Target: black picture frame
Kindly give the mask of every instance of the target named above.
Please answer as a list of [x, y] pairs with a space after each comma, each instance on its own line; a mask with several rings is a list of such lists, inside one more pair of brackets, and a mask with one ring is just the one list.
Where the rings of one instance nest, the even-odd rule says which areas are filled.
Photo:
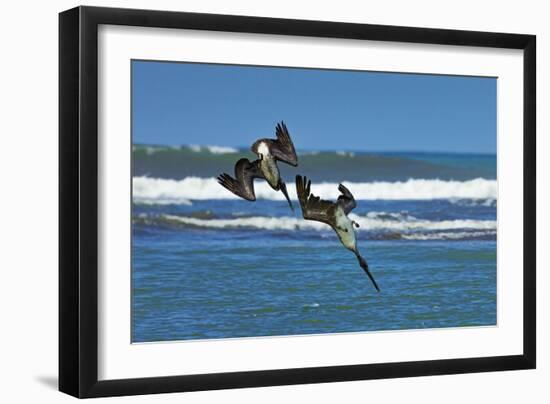
[[[298, 384], [494, 371], [536, 368], [536, 132], [536, 37], [532, 35], [463, 31], [286, 19], [110, 8], [78, 7], [59, 14], [59, 391], [81, 398]], [[383, 41], [518, 49], [523, 50], [524, 69], [523, 112], [524, 165], [523, 302], [523, 351], [522, 355], [323, 367], [271, 370], [98, 381], [98, 139], [98, 28], [100, 24], [169, 28]]]

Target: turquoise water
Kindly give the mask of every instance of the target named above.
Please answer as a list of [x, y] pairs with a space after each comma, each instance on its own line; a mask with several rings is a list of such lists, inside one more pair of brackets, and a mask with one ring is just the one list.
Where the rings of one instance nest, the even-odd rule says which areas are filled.
[[[331, 228], [303, 220], [296, 200], [296, 214], [290, 211], [282, 195], [265, 193], [264, 198], [252, 203], [234, 198], [211, 178], [220, 171], [229, 171], [236, 154], [227, 150], [217, 151], [136, 146], [134, 150], [134, 188], [132, 266], [132, 341], [140, 342], [428, 328], [496, 325], [496, 161], [494, 156], [410, 153], [314, 153], [301, 157], [299, 170], [286, 168], [284, 172], [290, 192], [294, 187], [292, 179], [298, 171], [313, 178], [312, 191], [329, 192], [343, 179], [359, 203], [352, 216], [361, 225], [357, 233], [359, 247], [381, 289], [377, 294], [351, 252], [343, 248]], [[329, 161], [332, 170], [325, 169]]]

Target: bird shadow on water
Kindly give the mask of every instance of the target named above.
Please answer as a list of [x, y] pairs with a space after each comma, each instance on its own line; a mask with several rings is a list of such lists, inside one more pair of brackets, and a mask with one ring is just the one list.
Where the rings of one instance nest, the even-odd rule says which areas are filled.
[[58, 379], [56, 376], [46, 375], [42, 375], [40, 376], [36, 376], [35, 379], [37, 381], [43, 385], [49, 388], [57, 390], [58, 388]]

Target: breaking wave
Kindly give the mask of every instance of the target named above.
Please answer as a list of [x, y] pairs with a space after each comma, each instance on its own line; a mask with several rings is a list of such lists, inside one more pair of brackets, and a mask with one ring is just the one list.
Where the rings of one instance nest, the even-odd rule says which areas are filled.
[[[371, 238], [382, 239], [435, 240], [455, 240], [473, 238], [496, 238], [497, 224], [495, 220], [476, 220], [468, 219], [435, 221], [416, 218], [405, 213], [371, 212], [363, 216], [352, 214], [348, 216], [360, 225], [357, 231], [371, 233]], [[330, 227], [322, 223], [288, 216], [282, 217], [269, 217], [263, 216], [220, 218], [206, 218], [165, 214], [153, 216], [153, 215], [142, 214], [134, 218], [135, 222], [147, 225], [168, 225], [180, 227], [226, 230], [234, 230], [245, 229], [252, 230], [285, 231], [331, 231]]]
[[[477, 220], [467, 219], [435, 221], [418, 219], [413, 216], [407, 216], [402, 220], [395, 220], [382, 218], [387, 215], [383, 212], [371, 212], [364, 216], [350, 214], [349, 217], [360, 225], [359, 230], [393, 230], [400, 231], [423, 230], [455, 230], [459, 229], [496, 230], [496, 220]], [[323, 223], [291, 217], [270, 217], [260, 216], [217, 219], [204, 219], [193, 217], [163, 214], [160, 217], [167, 221], [199, 227], [218, 228], [255, 228], [269, 230], [322, 230], [328, 227]]]
[[405, 234], [401, 234], [401, 238], [408, 240], [450, 240], [473, 239], [484, 239], [491, 238], [491, 239], [496, 237], [496, 231], [477, 231], [473, 232], [439, 232], [427, 233]]
[[[462, 181], [431, 179], [410, 179], [406, 181], [388, 182], [379, 181], [375, 182], [344, 182], [357, 200], [418, 200], [447, 199], [455, 201], [465, 199], [492, 201], [497, 199], [497, 181], [480, 178]], [[182, 204], [188, 204], [194, 200], [238, 199], [238, 197], [220, 186], [215, 178], [187, 177], [181, 180], [154, 178], [143, 176], [133, 177], [133, 197], [135, 203]], [[334, 200], [339, 196], [338, 184], [330, 182], [312, 183], [312, 192], [322, 198]], [[282, 200], [284, 195], [271, 189], [267, 183], [258, 181], [254, 183], [257, 199]], [[289, 184], [288, 189], [291, 198], [296, 199], [295, 187]], [[491, 204], [494, 202], [482, 202]]]

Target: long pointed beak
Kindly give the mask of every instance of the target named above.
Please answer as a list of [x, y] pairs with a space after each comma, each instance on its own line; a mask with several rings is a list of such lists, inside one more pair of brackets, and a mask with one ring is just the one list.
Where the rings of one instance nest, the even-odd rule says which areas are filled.
[[372, 274], [370, 273], [367, 262], [361, 256], [358, 252], [359, 251], [354, 251], [361, 267], [367, 275], [371, 281], [377, 292], [380, 292], [379, 286], [377, 284]]
[[292, 212], [294, 212], [294, 209], [291, 201], [287, 192], [286, 185], [285, 183], [281, 181], [280, 184], [280, 188], [283, 193], [285, 197], [288, 202], [290, 209], [291, 207]]
[[368, 269], [365, 271], [368, 276], [373, 284], [378, 293], [380, 291], [379, 287], [374, 279], [374, 278]]

